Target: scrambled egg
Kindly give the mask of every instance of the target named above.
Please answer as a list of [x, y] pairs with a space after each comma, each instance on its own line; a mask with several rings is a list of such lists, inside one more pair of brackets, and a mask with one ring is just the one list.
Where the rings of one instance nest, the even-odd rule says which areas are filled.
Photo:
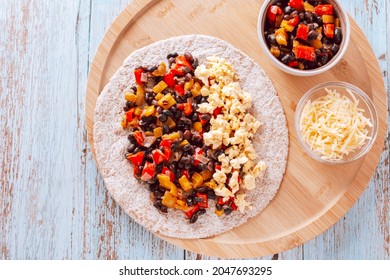
[[[234, 201], [238, 208], [241, 212], [245, 211], [246, 207], [251, 207], [249, 202], [245, 201], [245, 194], [238, 194], [240, 187], [245, 189], [252, 190], [256, 187], [255, 178], [261, 175], [266, 168], [266, 164], [262, 161], [255, 163], [256, 155], [251, 139], [262, 124], [246, 111], [252, 106], [252, 98], [250, 94], [242, 89], [239, 83], [237, 82], [238, 78], [233, 68], [225, 59], [214, 57], [208, 57], [206, 65], [201, 65], [195, 70], [195, 74], [204, 84], [200, 92], [202, 96], [206, 96], [208, 102], [200, 104], [198, 111], [200, 113], [207, 113], [212, 115], [215, 109], [222, 108], [222, 114], [220, 114], [210, 120], [210, 131], [203, 134], [205, 144], [215, 149], [220, 148], [222, 145], [231, 146], [223, 152], [217, 159], [221, 164], [221, 170], [216, 170], [213, 179], [217, 182], [216, 195], [225, 197], [222, 199], [226, 201], [231, 197], [235, 197]], [[229, 189], [226, 187], [227, 175], [233, 172], [231, 177], [228, 182]], [[239, 170], [243, 170], [244, 178], [239, 178]]]

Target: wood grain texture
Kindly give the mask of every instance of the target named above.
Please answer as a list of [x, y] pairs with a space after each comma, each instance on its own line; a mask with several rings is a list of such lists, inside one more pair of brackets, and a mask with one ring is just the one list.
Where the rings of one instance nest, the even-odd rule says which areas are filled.
[[[130, 1], [111, 0], [71, 1], [39, 1], [20, 0], [16, 1], [1, 1], [0, 20], [3, 30], [0, 34], [0, 162], [0, 259], [177, 259], [209, 258], [187, 252], [155, 237], [133, 222], [109, 197], [99, 176], [88, 144], [84, 121], [85, 97], [85, 88], [90, 63], [105, 32], [110, 24]], [[389, 136], [381, 160], [368, 188], [355, 205], [336, 225], [320, 236], [301, 246], [265, 259], [390, 259], [389, 214]], [[390, 4], [387, 0], [342, 1], [344, 5], [366, 34], [380, 63], [389, 93], [389, 79], [388, 75], [390, 47], [388, 40], [390, 33], [386, 17], [390, 12]]]

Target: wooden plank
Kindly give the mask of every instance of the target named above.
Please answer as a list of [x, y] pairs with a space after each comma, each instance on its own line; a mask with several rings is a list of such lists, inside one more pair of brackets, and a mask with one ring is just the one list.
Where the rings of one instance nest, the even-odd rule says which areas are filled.
[[[307, 243], [303, 246], [305, 259], [390, 259], [390, 239], [389, 228], [390, 212], [389, 207], [390, 203], [389, 184], [389, 137], [387, 137], [385, 145], [380, 162], [373, 176], [367, 189], [354, 206], [344, 217], [331, 228], [322, 235]], [[343, 0], [342, 3], [362, 29], [370, 42], [379, 61], [388, 89], [389, 79], [387, 72], [389, 66], [387, 57], [389, 56], [389, 45], [387, 41], [389, 37], [389, 30], [386, 24], [387, 15], [390, 10], [389, 2], [385, 0], [355, 1], [349, 1]]]
[[1, 177], [1, 240], [2, 247], [1, 258], [12, 259], [59, 259], [76, 258], [80, 256], [77, 242], [79, 234], [74, 222], [76, 211], [80, 204], [78, 189], [82, 167], [79, 151], [83, 140], [77, 126], [82, 110], [78, 107], [77, 83], [77, 53], [75, 43], [75, 25], [79, 6], [77, 2], [21, 1], [8, 1], [2, 4], [2, 26], [5, 31], [1, 33], [1, 42], [7, 42], [2, 46], [1, 55], [2, 78], [1, 109], [1, 135], [5, 135], [5, 141], [1, 141], [0, 147]]

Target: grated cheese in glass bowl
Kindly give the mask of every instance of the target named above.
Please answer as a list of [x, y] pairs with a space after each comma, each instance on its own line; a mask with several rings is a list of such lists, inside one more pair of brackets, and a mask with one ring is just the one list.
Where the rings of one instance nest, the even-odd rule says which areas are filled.
[[378, 122], [375, 108], [370, 98], [359, 88], [351, 84], [344, 82], [327, 82], [316, 86], [311, 89], [302, 97], [297, 106], [295, 114], [295, 128], [299, 142], [306, 153], [319, 162], [330, 164], [339, 164], [351, 162], [360, 158], [366, 154], [371, 148], [375, 142], [378, 130], [377, 126]]

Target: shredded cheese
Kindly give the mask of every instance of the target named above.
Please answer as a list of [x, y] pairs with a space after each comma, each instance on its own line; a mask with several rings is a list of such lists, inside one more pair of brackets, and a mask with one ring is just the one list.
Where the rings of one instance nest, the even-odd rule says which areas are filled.
[[352, 100], [346, 96], [341, 94], [335, 90], [333, 91], [326, 89], [327, 95], [320, 97], [313, 101], [309, 100], [305, 105], [302, 112], [299, 125], [303, 138], [310, 147], [310, 149], [320, 154], [322, 159], [335, 160], [341, 160], [345, 156], [357, 150], [364, 145], [365, 141], [371, 138], [368, 135], [369, 131], [368, 127], [372, 127], [371, 121], [363, 115], [364, 110], [358, 107], [359, 102], [349, 89], [347, 92], [351, 95]]

